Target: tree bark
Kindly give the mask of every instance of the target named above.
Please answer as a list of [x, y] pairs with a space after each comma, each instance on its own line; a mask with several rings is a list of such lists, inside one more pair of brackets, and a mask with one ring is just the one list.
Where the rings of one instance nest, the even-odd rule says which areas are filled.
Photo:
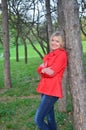
[[[53, 31], [52, 24], [51, 14], [50, 9], [50, 0], [46, 0], [46, 19], [47, 23], [48, 35], [48, 42], [49, 44], [49, 40]], [[48, 45], [48, 50], [50, 50], [49, 46]]]
[[16, 61], [19, 62], [19, 45], [18, 44], [19, 32], [17, 32], [16, 41]]
[[67, 68], [66, 70], [63, 77], [62, 83], [63, 97], [62, 99], [59, 99], [58, 104], [58, 110], [61, 112], [67, 112], [67, 88], [66, 90], [67, 86]]
[[9, 37], [8, 22], [8, 13], [7, 0], [2, 0], [2, 18], [3, 32], [3, 39], [4, 53], [4, 83], [6, 88], [10, 88], [11, 87], [11, 83], [10, 68], [10, 57], [9, 42]]
[[[61, 100], [59, 100], [59, 102], [58, 102], [58, 109], [59, 109], [59, 111], [61, 111], [62, 112], [63, 111], [63, 112], [66, 112], [67, 111], [67, 89], [66, 88], [67, 87], [67, 68], [63, 77], [62, 86], [63, 88], [62, 89], [63, 89], [63, 98]], [[65, 30], [64, 13], [63, 12], [62, 0], [58, 0], [58, 2], [57, 2], [57, 7], [58, 7], [57, 13], [58, 13], [58, 29], [61, 30], [64, 33], [64, 30]], [[65, 48], [66, 48], [66, 45]], [[65, 35], [65, 34], [64, 35]]]
[[24, 54], [25, 58], [24, 56], [25, 60], [25, 64], [27, 64], [28, 60], [28, 59], [27, 55], [28, 57], [27, 52], [27, 45], [25, 40], [26, 39], [22, 37], [24, 36], [21, 37], [24, 45]]
[[68, 55], [68, 66], [69, 82], [72, 99], [73, 109], [74, 129], [75, 130], [86, 130], [86, 98], [85, 100], [86, 92], [86, 85], [84, 72], [83, 61], [82, 50], [80, 34], [80, 28], [79, 17], [78, 4], [76, 0], [62, 0], [62, 4], [64, 8], [63, 9], [64, 14], [65, 28], [66, 40], [66, 44]]

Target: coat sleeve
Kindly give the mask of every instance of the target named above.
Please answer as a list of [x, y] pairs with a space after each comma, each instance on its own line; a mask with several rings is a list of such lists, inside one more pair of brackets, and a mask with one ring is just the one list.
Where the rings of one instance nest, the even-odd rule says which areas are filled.
[[63, 70], [64, 71], [66, 67], [67, 63], [67, 57], [66, 53], [63, 53], [61, 54], [57, 57], [55, 58], [54, 63], [50, 66], [49, 66], [54, 72], [55, 73], [51, 75], [45, 74], [43, 74], [43, 78], [44, 77], [50, 78], [53, 77], [58, 73]]
[[38, 66], [37, 70], [38, 74], [41, 74], [41, 72], [43, 68], [42, 66]]
[[38, 66], [37, 70], [38, 74], [41, 74], [42, 76], [41, 70], [42, 72], [42, 69], [46, 67], [47, 63], [45, 63], [45, 58], [46, 60], [47, 56], [46, 54], [43, 59], [43, 63], [45, 64], [45, 67], [44, 67], [40, 65]]

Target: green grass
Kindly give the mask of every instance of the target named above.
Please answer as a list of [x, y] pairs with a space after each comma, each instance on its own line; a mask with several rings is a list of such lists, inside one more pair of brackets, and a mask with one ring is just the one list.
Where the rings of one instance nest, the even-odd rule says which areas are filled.
[[[35, 57], [39, 56], [38, 55], [36, 52], [35, 50], [34, 52], [34, 50], [30, 44], [27, 46], [28, 58]], [[24, 47], [25, 46], [21, 45], [19, 47], [19, 58], [24, 58]], [[10, 51], [10, 56], [13, 60], [14, 57], [14, 60], [16, 55], [15, 51], [16, 53], [15, 47], [12, 47]], [[36, 48], [42, 52], [42, 51], [39, 44], [36, 44]]]
[[[38, 65], [41, 61], [40, 58], [33, 58], [29, 59], [29, 63], [26, 65], [23, 60], [22, 58], [20, 61], [21, 62], [15, 62], [15, 60], [11, 60], [11, 70], [12, 86], [13, 84], [12, 88], [5, 90], [7, 89], [3, 89], [3, 90], [0, 94], [0, 130], [37, 130], [37, 129], [34, 123], [34, 117], [36, 109], [38, 105], [39, 99], [37, 96], [36, 90], [37, 84], [39, 80], [36, 69]], [[0, 82], [0, 87], [3, 88], [3, 77], [1, 74], [3, 73], [3, 60], [1, 60], [0, 69], [0, 77], [2, 82]]]
[[[38, 130], [35, 124], [34, 123], [34, 116], [40, 100], [40, 96], [37, 92], [36, 94], [36, 88], [39, 81], [39, 78], [36, 70], [38, 65], [41, 63], [41, 59], [37, 57], [29, 59], [29, 63], [27, 65], [25, 64], [24, 63], [22, 58], [19, 63], [15, 62], [15, 60], [11, 60], [11, 67], [12, 85], [13, 85], [12, 88], [8, 89], [3, 89], [0, 94], [0, 130]], [[69, 113], [71, 113], [71, 110], [68, 111], [68, 113], [64, 113], [58, 112], [57, 106], [57, 102], [55, 108], [56, 121], [58, 122], [59, 130], [72, 130], [72, 125], [71, 118], [69, 121], [70, 116]], [[1, 72], [0, 75], [1, 75], [3, 69], [3, 65], [2, 68], [0, 71]], [[0, 83], [0, 87], [1, 85], [2, 84], [2, 87], [0, 88], [3, 88], [3, 84], [4, 83]], [[3, 60], [1, 60], [2, 65], [3, 64]], [[0, 80], [1, 82], [1, 78]]]
[[[39, 57], [38, 53], [36, 53], [36, 52], [30, 44], [28, 44], [27, 48], [28, 58], [35, 57]], [[16, 59], [16, 50], [15, 46], [11, 46], [10, 49], [10, 59]], [[25, 46], [21, 45], [19, 47], [19, 59], [24, 58], [24, 47]], [[0, 48], [0, 60], [3, 59], [3, 49], [1, 45]], [[43, 52], [39, 44], [37, 44], [35, 45], [38, 50], [43, 54]]]
[[86, 41], [83, 41], [82, 43], [83, 49], [83, 53], [86, 53]]
[[33, 99], [16, 99], [12, 101], [4, 103], [0, 103], [0, 130], [35, 130], [36, 126], [35, 128], [34, 120], [34, 116], [36, 109], [39, 100], [35, 100], [35, 98]]
[[[26, 64], [24, 63], [23, 54], [22, 55], [23, 49], [22, 45], [20, 51], [21, 54], [20, 57], [20, 61], [18, 62], [15, 61], [15, 57], [14, 56], [15, 52], [15, 48], [13, 46], [11, 49], [11, 72], [12, 88], [8, 89], [5, 89], [4, 87], [4, 83], [3, 64], [3, 60], [0, 59], [0, 130], [38, 130], [35, 124], [34, 123], [34, 116], [40, 100], [40, 96], [37, 92], [36, 94], [36, 88], [39, 81], [39, 78], [37, 72], [37, 67], [42, 61], [30, 46], [29, 47], [28, 52], [29, 50], [29, 54], [28, 63]], [[73, 130], [72, 121], [71, 106], [71, 102], [69, 98], [68, 99], [67, 113], [58, 111], [58, 103], [56, 103], [55, 108], [55, 114], [56, 120], [58, 123], [59, 130]], [[86, 54], [86, 41], [82, 42], [83, 46], [84, 58], [83, 57], [85, 70], [86, 73], [86, 64], [85, 60]], [[0, 51], [1, 53], [1, 49]]]

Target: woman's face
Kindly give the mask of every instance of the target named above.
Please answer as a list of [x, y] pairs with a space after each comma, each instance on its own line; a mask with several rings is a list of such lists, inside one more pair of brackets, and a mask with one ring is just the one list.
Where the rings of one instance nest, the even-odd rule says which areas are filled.
[[57, 49], [61, 47], [61, 44], [59, 40], [58, 36], [53, 36], [53, 38], [51, 40], [50, 44], [50, 48], [53, 50]]

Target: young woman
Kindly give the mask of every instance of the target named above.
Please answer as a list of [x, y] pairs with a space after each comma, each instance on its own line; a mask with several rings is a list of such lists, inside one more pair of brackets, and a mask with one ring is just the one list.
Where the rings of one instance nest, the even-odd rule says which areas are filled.
[[[51, 52], [48, 54], [44, 56], [43, 62], [38, 68], [38, 72], [40, 76], [41, 74], [41, 79], [39, 83], [37, 88], [37, 92], [41, 93], [41, 100], [35, 116], [35, 122], [39, 129], [42, 130], [57, 130], [56, 121], [55, 123], [54, 106], [55, 102], [60, 98], [62, 98], [62, 79], [65, 69], [67, 65], [67, 55], [65, 50], [64, 49], [64, 45], [63, 34], [62, 36], [61, 32], [56, 32], [51, 36], [50, 40], [50, 44]], [[47, 122], [45, 119], [46, 116]]]

